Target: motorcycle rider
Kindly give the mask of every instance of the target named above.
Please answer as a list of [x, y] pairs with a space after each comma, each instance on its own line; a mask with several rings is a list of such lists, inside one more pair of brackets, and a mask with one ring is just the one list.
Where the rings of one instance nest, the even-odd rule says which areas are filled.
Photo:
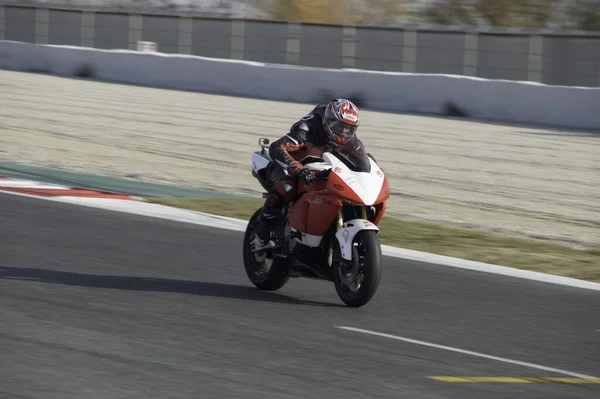
[[326, 104], [317, 105], [311, 112], [291, 126], [289, 133], [272, 143], [269, 148], [269, 154], [273, 161], [268, 165], [267, 176], [272, 188], [268, 195], [259, 217], [256, 232], [258, 244], [262, 247], [270, 243], [271, 225], [285, 204], [296, 200], [296, 184], [297, 178], [303, 180], [305, 184], [312, 184], [316, 178], [314, 172], [304, 168], [301, 162], [308, 157], [321, 157], [323, 153], [356, 139], [356, 132], [360, 123], [359, 109], [348, 99], [335, 99]]

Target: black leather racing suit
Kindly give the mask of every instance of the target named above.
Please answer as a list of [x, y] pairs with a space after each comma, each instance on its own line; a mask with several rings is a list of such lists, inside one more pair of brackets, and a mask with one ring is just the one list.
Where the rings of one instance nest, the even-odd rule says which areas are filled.
[[[322, 117], [326, 108], [326, 103], [316, 106], [311, 112], [291, 126], [289, 133], [272, 143], [269, 148], [269, 154], [273, 161], [269, 166], [267, 173], [272, 189], [265, 203], [264, 213], [269, 216], [277, 214], [285, 203], [294, 201], [296, 197], [296, 190], [295, 179], [303, 168], [301, 162], [311, 157], [321, 158], [323, 153], [331, 150], [336, 146], [329, 139], [322, 124]], [[355, 136], [352, 140], [358, 140]]]
[[[323, 153], [331, 150], [337, 146], [331, 142], [323, 127], [322, 120], [327, 104], [322, 104], [316, 106], [311, 112], [291, 126], [289, 133], [272, 143], [269, 148], [269, 155], [273, 159], [267, 168], [266, 177], [270, 183], [271, 189], [264, 205], [257, 230], [258, 237], [264, 244], [268, 241], [270, 228], [269, 221], [277, 215], [285, 204], [296, 200], [296, 178], [303, 177], [304, 173], [301, 162], [311, 157], [316, 157], [320, 159]], [[350, 142], [355, 142], [359, 140], [355, 135]]]

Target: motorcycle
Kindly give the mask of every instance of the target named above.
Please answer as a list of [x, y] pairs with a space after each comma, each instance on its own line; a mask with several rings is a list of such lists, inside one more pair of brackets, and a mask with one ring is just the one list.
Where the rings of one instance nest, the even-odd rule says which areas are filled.
[[[301, 179], [297, 183], [297, 199], [285, 207], [273, 224], [272, 233], [273, 245], [261, 247], [256, 244], [255, 230], [261, 209], [257, 210], [250, 219], [245, 232], [243, 246], [243, 256], [246, 273], [251, 282], [261, 290], [274, 291], [280, 289], [292, 278], [312, 278], [333, 282], [339, 298], [349, 307], [361, 307], [368, 303], [377, 291], [382, 273], [382, 253], [378, 235], [380, 222], [386, 210], [386, 202], [390, 195], [390, 186], [387, 178], [373, 157], [367, 153], [363, 143], [345, 144], [319, 157], [307, 157], [300, 163], [315, 173], [317, 180], [308, 186]], [[263, 194], [264, 199], [271, 188], [265, 173], [271, 161], [268, 151], [269, 139], [260, 137], [259, 144], [262, 150], [252, 153], [252, 174], [267, 192]]]

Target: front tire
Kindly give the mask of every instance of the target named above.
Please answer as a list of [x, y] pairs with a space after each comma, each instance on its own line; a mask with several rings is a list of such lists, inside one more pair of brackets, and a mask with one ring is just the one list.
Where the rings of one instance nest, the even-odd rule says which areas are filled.
[[248, 277], [253, 284], [259, 289], [269, 291], [274, 291], [279, 289], [287, 283], [290, 277], [286, 273], [282, 260], [278, 258], [273, 259], [272, 250], [265, 251], [260, 254], [252, 252], [254, 246], [252, 243], [256, 235], [255, 230], [261, 210], [261, 208], [254, 213], [249, 222], [244, 236], [243, 247], [243, 255], [245, 270]]
[[348, 307], [361, 307], [368, 303], [374, 296], [378, 288], [382, 273], [382, 264], [383, 258], [380, 245], [376, 231], [368, 230], [364, 230], [357, 233], [353, 241], [353, 253], [351, 262], [345, 261], [341, 256], [339, 248], [339, 243], [335, 242], [337, 249], [334, 264], [334, 269], [333, 274], [335, 287], [339, 297]]

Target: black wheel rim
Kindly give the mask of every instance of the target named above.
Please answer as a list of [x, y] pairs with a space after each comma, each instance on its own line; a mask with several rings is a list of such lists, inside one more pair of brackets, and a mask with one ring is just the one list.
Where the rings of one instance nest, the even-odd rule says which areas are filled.
[[346, 294], [355, 295], [359, 293], [365, 278], [365, 269], [364, 265], [365, 259], [365, 252], [364, 245], [360, 241], [353, 244], [352, 252], [353, 252], [352, 261], [348, 261], [342, 258], [338, 245], [336, 252], [336, 257], [338, 264], [337, 273], [341, 288]]

